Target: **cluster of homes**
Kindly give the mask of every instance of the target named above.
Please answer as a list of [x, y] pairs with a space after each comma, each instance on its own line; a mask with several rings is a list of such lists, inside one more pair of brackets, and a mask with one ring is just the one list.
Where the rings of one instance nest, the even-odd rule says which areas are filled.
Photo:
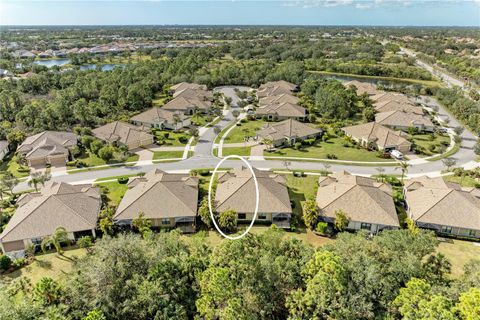
[[[27, 246], [40, 243], [43, 238], [53, 233], [57, 227], [64, 227], [69, 233], [69, 237], [73, 240], [85, 235], [96, 236], [97, 221], [101, 205], [99, 188], [89, 185], [74, 185], [51, 181], [39, 192], [23, 194], [18, 200], [18, 209], [0, 236], [0, 244], [3, 251], [12, 255], [21, 255]], [[128, 188], [113, 217], [114, 223], [128, 227], [142, 212], [154, 227], [179, 228], [185, 232], [195, 232], [199, 199], [199, 178], [183, 174], [172, 174], [156, 169], [141, 177], [132, 178], [128, 184]], [[347, 172], [340, 172], [319, 178], [316, 198], [318, 220], [333, 224], [339, 211], [344, 212], [349, 219], [347, 230], [366, 230], [373, 234], [389, 229], [395, 229], [400, 227], [390, 185], [371, 178], [352, 175]], [[442, 178], [421, 177], [406, 181], [404, 189], [408, 215], [419, 227], [435, 230], [438, 234], [476, 239], [480, 239], [480, 190], [473, 188], [464, 188], [457, 184], [445, 182]], [[217, 213], [232, 209], [236, 211], [239, 223], [247, 223], [252, 220], [255, 208], [254, 198], [255, 182], [249, 169], [243, 167], [222, 173], [218, 177], [214, 206]], [[284, 176], [268, 171], [254, 169], [259, 189], [259, 207], [256, 222], [271, 223], [283, 228], [289, 228], [292, 214], [291, 201]]]
[[375, 85], [367, 82], [352, 81], [344, 84], [348, 86], [355, 86], [358, 95], [366, 94], [373, 101], [373, 105], [376, 111], [375, 120], [371, 122], [342, 128], [342, 130], [345, 134], [364, 147], [386, 151], [397, 150], [403, 153], [409, 152], [412, 146], [411, 142], [407, 140], [407, 132], [411, 127], [421, 132], [434, 132], [435, 126], [422, 107], [417, 105], [406, 95], [378, 90]]

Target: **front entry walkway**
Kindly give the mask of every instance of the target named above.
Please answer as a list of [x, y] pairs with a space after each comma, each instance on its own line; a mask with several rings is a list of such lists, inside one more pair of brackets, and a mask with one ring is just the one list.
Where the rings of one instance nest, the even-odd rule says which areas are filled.
[[264, 145], [256, 145], [251, 148], [251, 150], [249, 160], [264, 160], [264, 158], [263, 153], [266, 148], [266, 146]]

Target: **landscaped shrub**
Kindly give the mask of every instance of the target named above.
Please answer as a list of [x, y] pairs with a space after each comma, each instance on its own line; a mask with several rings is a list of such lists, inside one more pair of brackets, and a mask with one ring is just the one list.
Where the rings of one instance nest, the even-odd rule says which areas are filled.
[[294, 148], [298, 150], [300, 150], [302, 147], [302, 143], [301, 142], [297, 142], [294, 144]]
[[26, 167], [22, 167], [24, 166], [20, 167], [16, 170], [20, 173], [28, 173], [30, 172], [30, 168]]
[[208, 169], [199, 169], [198, 172], [199, 175], [202, 176], [209, 176], [210, 174], [210, 170]]
[[179, 136], [178, 139], [178, 141], [183, 144], [187, 143], [189, 139], [185, 136], [181, 135], [183, 136]]
[[24, 258], [19, 258], [15, 260], [12, 263], [12, 265], [16, 268], [18, 268], [26, 264], [27, 262], [28, 261]]
[[119, 184], [124, 184], [128, 183], [129, 179], [128, 177], [119, 177], [117, 180]]
[[316, 227], [316, 231], [321, 234], [326, 234], [326, 233], [328, 229], [328, 224], [325, 222], [318, 222], [317, 226]]
[[242, 118], [240, 122], [243, 123], [247, 123], [247, 119], [244, 118], [243, 120]]
[[4, 271], [8, 269], [11, 265], [12, 264], [12, 260], [6, 255], [1, 255], [0, 258], [0, 270], [4, 270]]
[[327, 159], [338, 159], [336, 155], [334, 154], [327, 154], [326, 157], [327, 155]]
[[170, 134], [169, 132], [164, 132], [163, 135], [164, 138], [167, 139], [169, 138]]
[[81, 161], [77, 161], [76, 163], [76, 167], [79, 168], [87, 167], [87, 164], [85, 162]]
[[77, 160], [72, 160], [74, 161], [69, 161], [65, 164], [68, 166], [72, 167], [76, 166], [77, 162]]

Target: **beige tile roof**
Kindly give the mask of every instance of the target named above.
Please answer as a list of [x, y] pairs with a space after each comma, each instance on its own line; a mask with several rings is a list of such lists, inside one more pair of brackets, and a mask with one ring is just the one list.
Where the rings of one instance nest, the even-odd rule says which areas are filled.
[[18, 153], [25, 154], [25, 158], [29, 160], [33, 159], [42, 158], [48, 156], [63, 155], [68, 156], [68, 148], [77, 145], [77, 136], [70, 132], [45, 131], [29, 137], [16, 149]]
[[[230, 173], [227, 173], [219, 176], [215, 197], [215, 204], [218, 212], [222, 212], [229, 209], [233, 209], [239, 213], [253, 213], [255, 209], [255, 184], [249, 168], [239, 168]], [[259, 200], [259, 213], [292, 213], [288, 191], [283, 177], [268, 171], [261, 171], [254, 169], [258, 184], [260, 197]]]
[[268, 138], [274, 140], [280, 140], [278, 139], [297, 137], [302, 138], [307, 136], [321, 134], [322, 130], [314, 128], [308, 125], [292, 119], [288, 119], [283, 121], [274, 123], [267, 123], [267, 125], [257, 133], [260, 137], [264, 138]]
[[401, 111], [392, 111], [388, 112], [377, 113], [375, 116], [375, 122], [379, 123], [383, 125], [392, 126], [398, 126], [411, 127], [417, 125], [422, 125], [426, 127], [432, 127], [434, 126], [431, 120], [425, 116], [414, 113]]
[[402, 132], [395, 131], [375, 122], [371, 122], [369, 123], [352, 126], [341, 128], [348, 136], [351, 136], [359, 140], [362, 140], [370, 142], [375, 142], [377, 146], [383, 149], [387, 147], [398, 146], [411, 146], [411, 142], [407, 140]]
[[133, 142], [142, 141], [148, 140], [153, 138], [152, 135], [144, 131], [140, 128], [131, 124], [115, 121], [95, 129], [92, 132], [96, 138], [109, 142], [120, 142], [123, 144], [127, 145]]
[[406, 194], [406, 200], [408, 205], [411, 218], [418, 222], [470, 229], [480, 230], [480, 200], [473, 191], [469, 188], [462, 188], [459, 184], [444, 182], [442, 177], [435, 178], [421, 177], [407, 181], [405, 186]]
[[256, 111], [256, 114], [260, 116], [267, 115], [275, 115], [283, 117], [306, 117], [306, 109], [298, 105], [287, 102], [282, 103], [275, 103], [259, 107]]
[[276, 104], [288, 102], [288, 103], [297, 104], [301, 101], [300, 100], [299, 98], [293, 95], [288, 93], [277, 95], [264, 97], [259, 100], [259, 105], [262, 106], [272, 104]]
[[410, 112], [417, 114], [423, 115], [424, 111], [422, 107], [418, 106], [416, 106], [410, 103], [406, 103], [393, 100], [386, 100], [384, 101], [375, 103], [374, 105], [376, 112], [380, 112], [401, 111]]
[[174, 98], [178, 97], [182, 97], [188, 99], [208, 100], [211, 101], [213, 100], [213, 94], [209, 91], [197, 89], [188, 88], [181, 90], [177, 90], [173, 95]]
[[162, 108], [154, 107], [132, 117], [131, 120], [134, 121], [151, 124], [158, 123], [164, 123], [162, 122], [170, 123], [174, 123], [175, 115], [181, 121], [187, 118], [184, 113], [180, 112], [170, 111]]
[[395, 101], [406, 104], [411, 103], [411, 101], [406, 95], [398, 93], [386, 92], [381, 92], [371, 97], [371, 101], [372, 100], [376, 103], [380, 103], [386, 101]]
[[212, 104], [208, 101], [201, 100], [197, 99], [187, 99], [183, 97], [179, 97], [173, 99], [167, 103], [162, 107], [166, 110], [179, 111], [185, 111], [189, 108], [197, 108], [201, 110], [205, 110], [206, 111], [211, 105]]
[[258, 89], [257, 93], [257, 97], [259, 98], [263, 98], [269, 96], [275, 96], [283, 94], [290, 94], [291, 92], [291, 90], [287, 88], [278, 86], [273, 86], [275, 87], [266, 87], [262, 89]]
[[319, 178], [319, 186], [316, 200], [320, 215], [334, 219], [336, 210], [343, 210], [352, 221], [399, 227], [399, 223], [394, 203], [390, 186], [386, 184], [377, 182], [375, 179], [351, 175], [346, 172], [340, 172], [328, 177], [323, 177]]
[[278, 80], [280, 81], [275, 81], [267, 82], [259, 86], [259, 90], [262, 90], [267, 88], [271, 88], [278, 87], [289, 90], [290, 91], [294, 91], [297, 87], [298, 86], [294, 84], [283, 80]]
[[374, 95], [379, 94], [384, 92], [380, 90], [378, 90], [376, 85], [371, 83], [358, 81], [357, 80], [353, 80], [343, 84], [347, 87], [351, 86], [355, 86], [357, 95], [361, 95], [365, 93], [369, 95]]
[[19, 206], [3, 232], [0, 236], [0, 241], [5, 242], [44, 237], [51, 234], [59, 227], [64, 227], [67, 231], [72, 232], [95, 229], [101, 204], [100, 194], [97, 188], [87, 185], [72, 185], [50, 181], [45, 186], [40, 193], [35, 193], [24, 198], [19, 204]]
[[194, 83], [182, 82], [171, 86], [170, 89], [171, 90], [175, 91], [179, 91], [187, 89], [194, 89], [207, 90], [207, 86]]
[[179, 217], [195, 217], [197, 213], [198, 195], [198, 178], [182, 174], [169, 174], [157, 169], [146, 174], [145, 177], [134, 179], [129, 185], [130, 189], [125, 194], [114, 216], [114, 220], [125, 220], [137, 218], [139, 213], [143, 212], [146, 218], [151, 219], [172, 218]]

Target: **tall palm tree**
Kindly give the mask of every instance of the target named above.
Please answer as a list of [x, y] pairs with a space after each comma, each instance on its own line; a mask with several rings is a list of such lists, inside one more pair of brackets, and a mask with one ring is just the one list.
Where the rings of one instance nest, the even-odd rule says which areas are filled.
[[51, 245], [53, 245], [58, 253], [60, 254], [63, 252], [61, 247], [61, 243], [65, 242], [69, 244], [70, 240], [68, 237], [68, 233], [64, 227], [58, 227], [54, 232], [53, 234], [43, 239], [41, 246], [42, 251], [45, 252], [46, 250], [46, 246]]
[[404, 178], [407, 173], [408, 173], [408, 169], [410, 166], [407, 161], [403, 160], [404, 161], [400, 161], [400, 167], [397, 169], [400, 169], [402, 173], [402, 183], [404, 180]]
[[37, 172], [35, 172], [31, 174], [31, 178], [28, 182], [29, 187], [30, 186], [34, 185], [33, 186], [37, 192], [38, 190], [38, 184], [41, 184], [43, 187], [47, 181], [51, 179], [51, 175], [47, 173]]
[[378, 178], [383, 182], [385, 182], [385, 169], [382, 167], [377, 167], [376, 170], [378, 173]]

